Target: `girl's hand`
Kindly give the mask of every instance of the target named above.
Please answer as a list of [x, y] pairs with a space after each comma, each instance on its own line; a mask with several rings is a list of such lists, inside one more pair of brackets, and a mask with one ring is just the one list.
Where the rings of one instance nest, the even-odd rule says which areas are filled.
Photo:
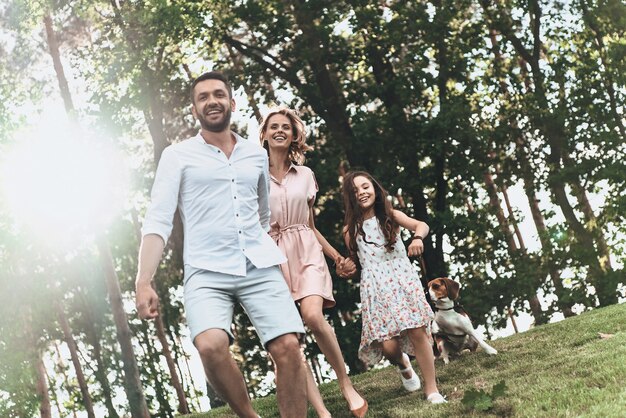
[[414, 239], [413, 239], [409, 245], [408, 250], [408, 256], [411, 257], [417, 257], [422, 255], [424, 251], [424, 245], [422, 239], [416, 238]]
[[357, 270], [356, 265], [351, 258], [347, 258], [339, 257], [336, 261], [336, 272], [339, 277], [344, 278], [349, 278], [355, 275]]

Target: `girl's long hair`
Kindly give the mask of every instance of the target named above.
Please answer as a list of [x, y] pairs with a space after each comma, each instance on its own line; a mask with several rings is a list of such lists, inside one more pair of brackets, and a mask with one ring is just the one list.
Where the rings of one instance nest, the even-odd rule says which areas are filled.
[[393, 214], [393, 209], [390, 202], [387, 198], [388, 194], [384, 188], [369, 173], [362, 171], [354, 171], [346, 174], [343, 179], [342, 191], [345, 210], [344, 224], [348, 235], [348, 248], [352, 256], [357, 253], [357, 234], [361, 235], [362, 239], [367, 242], [365, 234], [363, 230], [363, 211], [358, 202], [356, 194], [356, 188], [354, 184], [354, 179], [359, 176], [367, 178], [373, 185], [375, 193], [374, 212], [383, 233], [385, 241], [385, 249], [389, 251], [393, 250], [399, 225], [394, 219]]
[[313, 148], [306, 144], [306, 129], [303, 121], [299, 116], [297, 111], [283, 106], [277, 106], [269, 109], [267, 113], [260, 122], [259, 127], [259, 138], [262, 145], [267, 151], [269, 156], [269, 144], [264, 138], [268, 125], [269, 120], [273, 115], [280, 114], [288, 117], [291, 123], [293, 132], [293, 138], [289, 152], [289, 160], [299, 165], [303, 164], [305, 160], [304, 153], [313, 149]]

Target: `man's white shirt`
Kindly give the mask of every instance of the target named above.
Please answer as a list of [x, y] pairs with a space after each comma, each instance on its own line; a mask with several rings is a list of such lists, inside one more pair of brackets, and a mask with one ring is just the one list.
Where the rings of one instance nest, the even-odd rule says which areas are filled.
[[183, 223], [184, 237], [184, 263], [193, 267], [211, 271], [242, 276], [246, 276], [246, 258], [259, 269], [287, 262], [285, 257], [268, 234], [270, 217], [269, 202], [269, 174], [267, 153], [261, 146], [250, 142], [233, 133], [237, 141], [229, 159], [218, 147], [206, 143], [200, 134], [165, 148], [159, 163], [152, 190], [151, 201], [143, 224], [142, 235], [157, 234], [167, 243], [173, 224], [173, 216], [178, 206]]

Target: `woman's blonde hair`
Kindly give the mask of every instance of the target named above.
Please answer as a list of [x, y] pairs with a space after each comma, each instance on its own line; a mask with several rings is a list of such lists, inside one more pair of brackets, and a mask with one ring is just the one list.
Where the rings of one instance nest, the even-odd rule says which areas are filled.
[[280, 114], [289, 118], [293, 129], [293, 139], [290, 146], [289, 159], [293, 162], [300, 165], [304, 163], [305, 159], [304, 153], [313, 149], [312, 147], [306, 144], [306, 127], [296, 111], [284, 106], [279, 106], [268, 109], [269, 110], [260, 123], [259, 132], [259, 138], [262, 145], [267, 151], [269, 156], [269, 147], [268, 143], [264, 138], [268, 126], [269, 120], [273, 115]]

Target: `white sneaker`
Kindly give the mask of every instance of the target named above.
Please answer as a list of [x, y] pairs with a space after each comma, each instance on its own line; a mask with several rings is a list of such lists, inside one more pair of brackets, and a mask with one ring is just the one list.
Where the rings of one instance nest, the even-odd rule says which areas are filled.
[[433, 393], [431, 393], [427, 398], [426, 400], [431, 403], [434, 404], [441, 404], [448, 403], [444, 396], [437, 392]]
[[[410, 364], [407, 368], [399, 370], [400, 375], [403, 387], [409, 392], [413, 392], [421, 388], [421, 383], [419, 378], [412, 368], [409, 357], [406, 353], [403, 353], [404, 362]], [[404, 373], [411, 371], [411, 377], [407, 379], [401, 374]]]

